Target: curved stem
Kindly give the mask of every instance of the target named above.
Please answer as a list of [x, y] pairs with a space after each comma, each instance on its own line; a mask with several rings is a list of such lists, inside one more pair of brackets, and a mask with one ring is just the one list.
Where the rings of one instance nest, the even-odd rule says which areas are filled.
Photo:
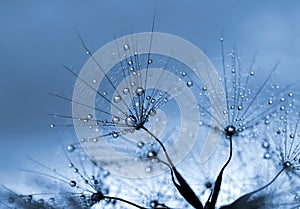
[[159, 161], [168, 166], [170, 169], [172, 181], [174, 185], [178, 191], [187, 202], [197, 209], [203, 209], [203, 206], [201, 202], [198, 198], [197, 196], [189, 185], [183, 177], [177, 170], [175, 166], [171, 160], [168, 154], [166, 149], [163, 144], [153, 133], [143, 126], [141, 128], [144, 130], [156, 140], [159, 144], [163, 150], [164, 153], [168, 161], [168, 163], [165, 162], [160, 160]]
[[147, 209], [147, 208], [140, 206], [134, 203], [121, 198], [108, 196], [103, 196], [103, 198], [107, 198], [107, 199], [120, 201], [128, 204], [140, 209]]
[[206, 203], [205, 206], [206, 209], [214, 209], [218, 198], [221, 187], [223, 174], [224, 171], [230, 162], [232, 158], [232, 136], [229, 136], [230, 146], [230, 151], [228, 159], [226, 162], [223, 166], [215, 182], [214, 188], [212, 193]]
[[223, 206], [219, 209], [235, 208], [241, 206], [239, 205], [243, 205], [247, 202], [248, 202], [250, 197], [254, 194], [260, 191], [261, 191], [271, 185], [280, 175], [285, 169], [286, 168], [282, 168], [271, 181], [262, 187], [258, 189], [244, 195], [239, 198], [231, 204], [226, 206]]
[[168, 154], [166, 149], [163, 144], [160, 140], [161, 139], [159, 139], [150, 131], [145, 127], [143, 125], [141, 128], [144, 130], [156, 140], [159, 144], [163, 150], [164, 153], [171, 167], [173, 168], [175, 167]]

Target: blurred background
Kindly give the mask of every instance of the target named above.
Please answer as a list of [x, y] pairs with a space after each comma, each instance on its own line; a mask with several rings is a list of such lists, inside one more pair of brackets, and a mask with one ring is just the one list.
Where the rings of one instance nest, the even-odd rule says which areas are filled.
[[214, 0], [210, 1], [196, 0], [185, 1], [175, 0], [150, 0], [146, 1], [134, 0], [112, 0], [108, 1], [98, 0], [81, 1], [77, 0], [57, 0], [47, 1], [29, 0], [25, 1], [15, 0], [0, 0], [0, 7], [0, 128], [0, 175], [1, 183], [14, 180], [16, 176], [17, 168], [23, 167], [28, 154], [40, 160], [52, 160], [59, 145], [59, 140], [77, 140], [72, 128], [63, 127], [51, 129], [49, 125], [53, 119], [45, 113], [70, 113], [71, 105], [47, 94], [53, 92], [71, 98], [75, 78], [63, 68], [63, 64], [79, 70], [88, 58], [79, 41], [76, 31], [80, 33], [92, 52], [117, 37], [137, 32], [151, 31], [153, 16], [156, 6], [157, 8], [155, 31], [174, 34], [190, 41], [201, 49], [214, 62], [220, 58], [220, 35], [223, 31], [226, 49], [236, 46], [245, 65], [250, 63], [254, 54], [258, 53], [257, 65], [272, 67], [276, 62], [280, 61], [278, 70], [283, 83], [296, 82], [300, 79], [300, 2], [295, 0], [286, 1], [272, 0], [260, 1]]

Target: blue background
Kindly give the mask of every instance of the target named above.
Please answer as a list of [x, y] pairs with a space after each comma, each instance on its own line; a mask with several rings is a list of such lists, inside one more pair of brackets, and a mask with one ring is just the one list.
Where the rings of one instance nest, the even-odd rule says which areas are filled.
[[200, 48], [214, 62], [220, 58], [220, 46], [219, 39], [222, 29], [225, 37], [226, 49], [236, 46], [244, 62], [249, 64], [254, 54], [259, 53], [257, 65], [272, 67], [276, 61], [280, 60], [279, 71], [282, 83], [295, 82], [300, 79], [300, 2], [295, 0], [286, 1], [272, 0], [261, 1], [257, 0], [252, 1], [216, 0], [206, 1], [196, 0], [184, 1], [174, 0], [152, 1], [130, 0], [89, 1], [69, 0], [36, 1], [32, 0], [0, 0], [0, 7], [0, 144], [0, 181], [8, 181], [16, 176], [15, 168], [23, 167], [27, 153], [35, 158], [51, 160], [58, 147], [58, 140], [64, 140], [72, 138], [76, 140], [72, 128], [63, 128], [51, 129], [49, 125], [53, 119], [44, 113], [70, 113], [71, 105], [48, 95], [47, 92], [55, 92], [67, 97], [71, 97], [75, 79], [61, 66], [65, 64], [79, 70], [87, 58], [75, 31], [79, 32], [91, 50], [94, 51], [114, 39], [114, 35], [119, 36], [137, 32], [151, 31], [152, 20], [156, 5], [157, 11], [155, 26], [155, 31], [164, 32], [174, 34], [190, 41]]

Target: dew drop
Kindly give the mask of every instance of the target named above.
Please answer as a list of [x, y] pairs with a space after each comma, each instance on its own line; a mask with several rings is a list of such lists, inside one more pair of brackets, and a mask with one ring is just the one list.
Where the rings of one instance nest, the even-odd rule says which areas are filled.
[[74, 145], [69, 145], [68, 144], [67, 149], [69, 152], [73, 152], [75, 149]]
[[224, 38], [222, 37], [220, 37], [220, 41], [224, 41]]
[[284, 100], [286, 99], [282, 97], [280, 100], [282, 102], [286, 101]]
[[131, 115], [127, 117], [125, 122], [126, 122], [127, 125], [130, 126], [134, 125], [136, 122], [136, 118], [133, 116]]
[[92, 114], [88, 114], [87, 117], [88, 119], [92, 119], [93, 117], [93, 115]]
[[97, 84], [97, 80], [94, 79], [94, 80], [91, 81], [95, 84], [96, 82]]
[[153, 62], [152, 58], [151, 60], [150, 58], [148, 61], [148, 64], [152, 64]]
[[137, 145], [140, 149], [141, 148], [144, 146], [144, 142], [141, 142], [141, 141], [137, 143]]
[[237, 108], [239, 109], [237, 110], [242, 110], [243, 108], [242, 104], [241, 106], [240, 104]]
[[120, 122], [120, 118], [116, 116], [114, 116], [112, 120], [114, 124], [116, 124]]
[[264, 155], [264, 159], [270, 159], [271, 155], [270, 157], [270, 153], [266, 152]]
[[136, 94], [139, 96], [143, 95], [144, 91], [145, 90], [141, 87], [138, 87], [136, 90]]
[[289, 92], [291, 93], [288, 93], [288, 96], [291, 97], [293, 96], [293, 93]]
[[112, 132], [113, 139], [114, 138], [116, 138], [120, 135], [116, 132]]
[[152, 157], [156, 157], [157, 155], [158, 154], [154, 151], [150, 151], [147, 153], [147, 157], [152, 158]]
[[130, 46], [128, 44], [124, 44], [123, 49], [124, 47], [124, 51], [126, 51], [130, 50]]
[[156, 114], [156, 110], [155, 109], [151, 109], [149, 113], [150, 115], [151, 116], [157, 115]]
[[50, 124], [50, 127], [53, 128], [55, 127], [55, 124]]
[[145, 168], [145, 172], [150, 173], [152, 171], [152, 167], [148, 166], [146, 167]]
[[203, 86], [202, 89], [203, 91], [207, 91], [207, 87], [205, 86]]
[[14, 203], [15, 199], [14, 197], [9, 197], [8, 200], [9, 203]]
[[267, 149], [268, 147], [269, 149], [269, 145], [268, 141], [263, 141], [262, 143], [262, 147]]
[[45, 203], [44, 199], [39, 199], [38, 202], [40, 204], [44, 204]]
[[290, 138], [294, 138], [294, 134], [290, 134]]
[[123, 92], [126, 96], [130, 91], [129, 88], [125, 87], [123, 90]]
[[114, 98], [114, 102], [117, 103], [119, 103], [122, 99], [120, 95], [116, 95]]
[[184, 71], [182, 72], [181, 73], [182, 76], [186, 76], [188, 74]]
[[185, 84], [189, 87], [193, 86], [193, 82], [191, 81], [189, 81]]
[[254, 71], [250, 72], [250, 76], [254, 76], [256, 74], [253, 72]]
[[273, 102], [274, 101], [270, 100], [268, 102], [269, 105], [273, 104]]
[[69, 184], [70, 184], [71, 187], [75, 187], [76, 185], [76, 181], [72, 180], [71, 180]]
[[280, 106], [280, 110], [284, 110], [286, 108], [284, 106]]

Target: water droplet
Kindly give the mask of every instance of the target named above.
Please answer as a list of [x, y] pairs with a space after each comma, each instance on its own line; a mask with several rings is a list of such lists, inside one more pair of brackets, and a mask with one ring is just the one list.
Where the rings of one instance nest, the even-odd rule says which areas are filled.
[[143, 95], [144, 91], [145, 90], [141, 87], [138, 87], [136, 90], [136, 94], [139, 96]]
[[44, 204], [45, 203], [44, 199], [39, 199], [38, 202], [40, 204]]
[[123, 92], [125, 95], [129, 93], [130, 92], [129, 88], [125, 87], [123, 90]]
[[135, 82], [131, 82], [131, 86], [135, 86]]
[[263, 141], [262, 143], [262, 147], [265, 148], [269, 148], [269, 144], [268, 141]]
[[152, 59], [149, 59], [148, 62], [148, 64], [152, 64], [153, 60], [152, 62]]
[[152, 157], [156, 157], [157, 155], [158, 154], [154, 151], [150, 151], [147, 153], [147, 157], [152, 158]]
[[114, 116], [112, 120], [114, 124], [116, 124], [120, 122], [120, 118], [116, 116]]
[[283, 102], [285, 101], [285, 98], [281, 98], [280, 101]]
[[116, 132], [112, 132], [113, 139], [114, 138], [116, 138], [120, 135]]
[[131, 115], [127, 117], [126, 120], [126, 124], [129, 126], [131, 126], [135, 124], [136, 122], [136, 118], [133, 116]]
[[88, 119], [92, 119], [93, 117], [93, 115], [92, 114], [88, 114], [87, 117]]
[[157, 115], [156, 114], [156, 110], [155, 109], [151, 109], [149, 113], [150, 115], [151, 116]]
[[268, 103], [270, 105], [274, 102], [271, 100], [269, 100]]
[[94, 79], [92, 82], [95, 84], [96, 82], [97, 84], [97, 80]]
[[202, 89], [203, 91], [207, 91], [207, 87], [205, 86], [203, 86]]
[[114, 95], [114, 101], [115, 103], [119, 103], [122, 99], [120, 95], [116, 95], [115, 97]]
[[250, 72], [250, 76], [254, 76], [256, 74], [253, 72], [254, 71]]
[[130, 50], [130, 46], [128, 44], [124, 44], [123, 49], [124, 47], [124, 51], [126, 51]]
[[264, 159], [270, 159], [271, 156], [270, 153], [266, 152], [264, 155]]
[[69, 165], [69, 168], [72, 168], [74, 166], [73, 163], [69, 163], [68, 167]]
[[55, 124], [50, 124], [50, 127], [53, 128], [55, 127]]
[[280, 110], [284, 110], [286, 108], [284, 106], [280, 106]]
[[290, 138], [294, 138], [294, 134], [290, 134]]
[[14, 197], [9, 197], [8, 200], [9, 203], [14, 203], [15, 199]]
[[240, 104], [237, 108], [239, 109], [237, 110], [242, 110], [243, 108], [242, 104], [241, 106]]
[[76, 185], [76, 181], [72, 180], [71, 180], [69, 184], [70, 184], [71, 187], [75, 187]]
[[75, 150], [75, 146], [73, 145], [69, 145], [68, 144], [67, 149], [69, 152], [73, 152]]
[[145, 172], [150, 173], [152, 171], [152, 167], [148, 166], [146, 167], [145, 168]]
[[189, 81], [186, 83], [188, 87], [189, 87], [193, 86], [193, 82], [191, 81]]
[[224, 38], [222, 37], [220, 37], [220, 41], [224, 41]]
[[182, 76], [186, 76], [188, 74], [184, 71], [182, 72], [181, 73]]
[[140, 141], [140, 142], [137, 143], [137, 145], [140, 149], [141, 148], [144, 146], [144, 143]]
[[289, 92], [291, 93], [288, 93], [288, 96], [291, 97], [293, 96], [293, 93]]

